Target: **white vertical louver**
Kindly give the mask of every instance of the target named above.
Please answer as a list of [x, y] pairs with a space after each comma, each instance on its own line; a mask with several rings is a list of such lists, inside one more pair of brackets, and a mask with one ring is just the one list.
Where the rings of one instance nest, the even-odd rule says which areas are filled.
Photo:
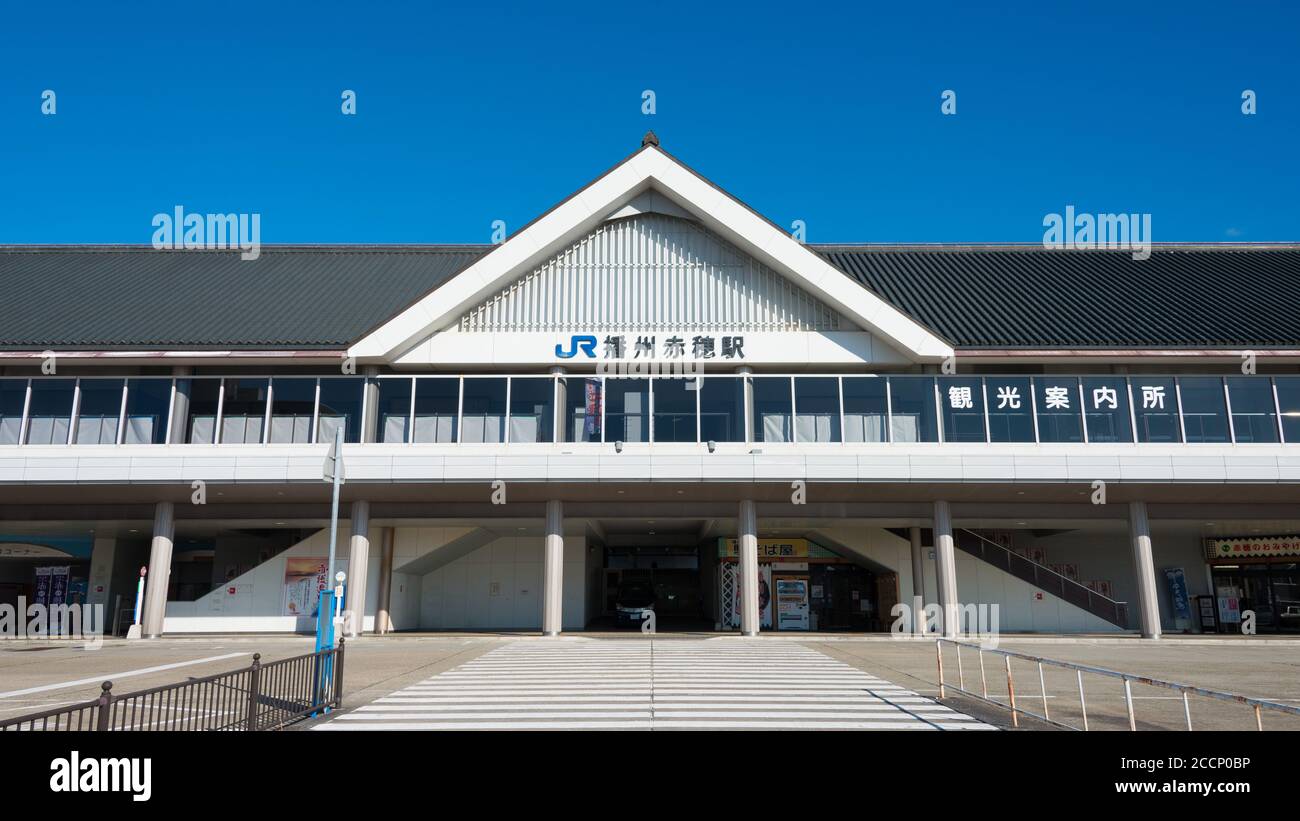
[[463, 331], [676, 330], [824, 331], [840, 329], [840, 314], [784, 277], [693, 222], [658, 214], [643, 214], [608, 222], [520, 280], [516, 281], [462, 317], [458, 327]]

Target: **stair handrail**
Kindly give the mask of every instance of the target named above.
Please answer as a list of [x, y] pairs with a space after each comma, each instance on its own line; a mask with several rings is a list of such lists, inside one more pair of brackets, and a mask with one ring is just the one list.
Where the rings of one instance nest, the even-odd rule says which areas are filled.
[[[956, 528], [956, 530], [967, 533], [981, 541], [981, 546], [988, 545], [1003, 551], [1008, 556], [1024, 561], [1033, 566], [1035, 570], [1035, 586], [1043, 587], [1037, 583], [1037, 573], [1041, 571], [1059, 579], [1063, 584], [1068, 583], [1085, 592], [1090, 604], [1094, 597], [1111, 606], [1112, 610], [1119, 616], [1119, 607], [1123, 606], [1127, 612], [1128, 602], [1113, 599], [1030, 558], [1016, 553], [1010, 549], [968, 528]], [[1008, 559], [1007, 566], [1010, 569], [1011, 563]]]

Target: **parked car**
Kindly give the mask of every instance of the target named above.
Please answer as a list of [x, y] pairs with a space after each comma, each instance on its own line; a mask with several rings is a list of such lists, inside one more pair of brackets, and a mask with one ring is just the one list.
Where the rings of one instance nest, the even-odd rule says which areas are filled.
[[629, 626], [640, 627], [644, 620], [653, 616], [655, 608], [656, 598], [653, 586], [649, 581], [639, 580], [625, 581], [619, 588], [616, 598], [616, 626]]

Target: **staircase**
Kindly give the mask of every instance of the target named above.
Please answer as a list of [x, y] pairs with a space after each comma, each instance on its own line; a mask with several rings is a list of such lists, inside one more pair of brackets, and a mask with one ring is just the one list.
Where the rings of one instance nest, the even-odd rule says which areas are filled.
[[1115, 601], [1092, 590], [1084, 585], [1014, 552], [968, 529], [957, 528], [953, 530], [955, 547], [1000, 569], [1034, 586], [1123, 629], [1129, 629], [1128, 603]]

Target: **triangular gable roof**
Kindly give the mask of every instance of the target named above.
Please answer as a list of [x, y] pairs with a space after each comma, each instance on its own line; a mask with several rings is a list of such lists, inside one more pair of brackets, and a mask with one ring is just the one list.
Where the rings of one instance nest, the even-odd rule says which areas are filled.
[[914, 361], [935, 361], [954, 355], [948, 343], [852, 279], [735, 198], [726, 193], [648, 140], [637, 152], [514, 234], [485, 256], [368, 333], [348, 350], [349, 356], [390, 362], [430, 335], [454, 325], [463, 314], [512, 279], [533, 269], [645, 192], [655, 190], [698, 219], [700, 223], [740, 249], [792, 279], [797, 284]]

